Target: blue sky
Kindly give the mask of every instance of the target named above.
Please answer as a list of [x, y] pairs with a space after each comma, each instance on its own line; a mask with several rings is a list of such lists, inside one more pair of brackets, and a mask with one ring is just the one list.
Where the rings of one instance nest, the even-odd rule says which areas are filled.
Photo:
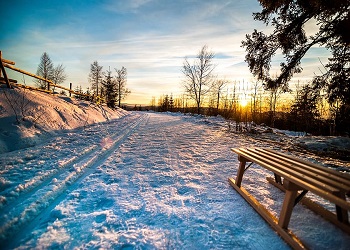
[[[91, 63], [96, 60], [103, 66], [105, 70], [124, 67], [128, 69], [128, 87], [132, 93], [125, 101], [131, 103], [148, 104], [153, 96], [158, 97], [163, 94], [180, 95], [183, 91], [181, 83], [183, 79], [181, 69], [185, 56], [190, 58], [196, 55], [203, 45], [207, 45], [216, 55], [214, 62], [217, 66], [215, 72], [220, 78], [225, 78], [230, 81], [252, 81], [253, 79], [244, 60], [245, 51], [239, 46], [247, 33], [251, 33], [255, 29], [270, 29], [261, 23], [253, 20], [252, 12], [259, 12], [261, 8], [257, 0], [181, 0], [177, 1], [163, 0], [103, 0], [99, 1], [85, 0], [55, 1], [51, 0], [41, 1], [12, 0], [1, 2], [0, 13], [2, 17], [0, 45], [4, 58], [15, 61], [17, 67], [35, 73], [43, 52], [47, 52], [55, 65], [62, 63], [65, 67], [68, 78], [64, 85], [69, 87], [69, 81], [84, 88], [89, 87], [88, 78]], [[301, 79], [310, 79], [320, 66], [318, 58], [325, 58], [325, 50], [316, 47], [308, 53], [303, 65], [305, 71], [297, 77]], [[14, 79], [23, 80], [22, 76], [13, 74]], [[31, 78], [25, 77], [26, 83], [32, 82]]]

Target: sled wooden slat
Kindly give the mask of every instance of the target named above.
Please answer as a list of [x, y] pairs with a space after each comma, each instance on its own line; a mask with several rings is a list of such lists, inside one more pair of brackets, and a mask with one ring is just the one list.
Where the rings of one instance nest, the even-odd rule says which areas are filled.
[[277, 156], [283, 157], [288, 161], [292, 160], [298, 164], [303, 164], [303, 166], [308, 166], [314, 171], [322, 170], [320, 171], [326, 174], [327, 173], [328, 174], [329, 173], [332, 178], [340, 177], [341, 179], [341, 181], [346, 181], [350, 186], [350, 174], [343, 173], [329, 168], [323, 167], [314, 163], [296, 157], [291, 155], [287, 155], [288, 157], [289, 158], [285, 158], [286, 154], [274, 150], [268, 149], [264, 149], [266, 152], [270, 152], [276, 155]]
[[[238, 155], [239, 164], [236, 179], [229, 178], [230, 185], [241, 194], [276, 231], [280, 235], [294, 248], [302, 248], [304, 247], [298, 239], [288, 231], [288, 226], [294, 206], [300, 201], [307, 206], [348, 233], [350, 232], [348, 213], [350, 209], [350, 204], [346, 199], [346, 195], [350, 193], [350, 175], [338, 172], [334, 170], [300, 159], [296, 157], [269, 149], [255, 148], [234, 148], [231, 150]], [[248, 162], [255, 163], [274, 173], [276, 179], [268, 178], [268, 181], [285, 192], [285, 196], [281, 211], [278, 220], [277, 218], [271, 219], [271, 213], [264, 208], [257, 200], [242, 187], [241, 188], [244, 172], [247, 170], [245, 166]], [[316, 204], [304, 196], [309, 191], [335, 204], [336, 206], [336, 214], [335, 214]]]
[[[272, 152], [265, 152], [260, 149], [255, 149], [259, 152], [262, 152], [262, 156], [279, 163], [283, 164], [287, 164], [291, 170], [301, 173], [305, 175], [309, 175], [312, 174], [312, 178], [325, 184], [330, 185], [345, 192], [349, 189], [350, 183], [346, 178], [343, 178], [332, 173], [326, 172], [321, 169], [317, 168], [317, 169], [304, 163], [299, 162], [295, 160], [288, 159], [280, 155], [276, 155]], [[337, 173], [337, 171], [333, 171]]]

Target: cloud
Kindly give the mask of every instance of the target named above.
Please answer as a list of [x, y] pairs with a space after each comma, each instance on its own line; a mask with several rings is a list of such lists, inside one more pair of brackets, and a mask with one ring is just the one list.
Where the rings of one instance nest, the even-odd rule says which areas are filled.
[[[216, 1], [202, 0], [183, 0], [177, 1], [147, 0], [114, 1], [108, 0], [101, 3], [86, 1], [82, 5], [75, 1], [63, 2], [58, 6], [50, 6], [51, 2], [47, 1], [42, 9], [38, 3], [32, 8], [30, 4], [14, 19], [11, 27], [20, 27], [13, 30], [7, 30], [1, 40], [1, 47], [6, 58], [16, 61], [19, 67], [31, 72], [35, 73], [41, 54], [47, 51], [55, 64], [64, 63], [68, 76], [67, 83], [72, 82], [85, 88], [89, 86], [87, 80], [91, 63], [96, 60], [106, 69], [110, 66], [112, 69], [124, 66], [128, 69], [128, 85], [132, 92], [128, 100], [132, 101], [144, 94], [146, 100], [162, 94], [180, 93], [182, 77], [181, 68], [185, 57], [195, 57], [203, 45], [207, 45], [216, 55], [214, 62], [217, 66], [215, 72], [220, 76], [235, 80], [251, 78], [247, 65], [244, 61], [245, 51], [241, 46], [241, 41], [245, 38], [245, 34], [252, 32], [254, 28], [270, 31], [261, 22], [253, 21], [252, 12], [262, 10], [257, 0], [220, 0]], [[321, 57], [325, 53], [320, 50], [312, 50], [302, 63], [306, 73], [313, 74], [311, 67], [316, 67], [317, 57]]]
[[106, 1], [103, 5], [104, 9], [111, 12], [120, 13], [138, 13], [143, 6], [150, 2], [152, 2], [152, 0], [126, 0], [122, 1], [108, 0], [110, 1]]

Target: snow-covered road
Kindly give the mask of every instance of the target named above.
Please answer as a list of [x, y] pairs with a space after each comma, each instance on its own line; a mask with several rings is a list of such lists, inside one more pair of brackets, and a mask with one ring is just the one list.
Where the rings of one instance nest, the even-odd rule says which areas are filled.
[[[228, 134], [219, 121], [175, 114], [143, 113], [135, 112], [109, 123], [92, 125], [84, 129], [62, 133], [45, 144], [23, 150], [2, 154], [0, 161], [0, 249], [11, 249], [44, 248], [67, 249], [80, 248], [133, 249], [288, 249], [288, 247], [245, 201], [229, 186], [227, 178], [236, 174], [237, 162], [235, 155], [230, 151], [230, 147], [247, 146], [253, 143], [240, 135]], [[335, 246], [339, 249], [349, 247], [349, 238], [331, 226], [331, 237], [315, 246], [319, 249]], [[312, 246], [325, 237], [321, 235], [308, 235], [302, 227], [300, 231]], [[267, 205], [272, 207], [277, 206], [269, 196], [272, 192], [268, 189], [260, 191]], [[265, 179], [265, 172], [258, 170], [252, 178]], [[329, 227], [328, 222], [320, 227]]]

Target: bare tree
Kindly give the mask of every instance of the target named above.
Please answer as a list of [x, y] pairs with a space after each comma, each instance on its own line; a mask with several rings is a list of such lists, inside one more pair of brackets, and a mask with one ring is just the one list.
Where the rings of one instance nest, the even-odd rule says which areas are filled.
[[[37, 75], [42, 77], [48, 80], [53, 80], [54, 74], [54, 67], [52, 62], [48, 54], [49, 53], [44, 52], [41, 57], [40, 60], [36, 74]], [[50, 88], [49, 84], [45, 81], [37, 79], [35, 81], [38, 87], [42, 89], [46, 89], [49, 90]]]
[[186, 57], [183, 66], [182, 71], [185, 76], [184, 86], [186, 91], [191, 98], [195, 100], [197, 107], [197, 112], [199, 115], [204, 96], [210, 91], [211, 84], [213, 79], [212, 73], [215, 67], [212, 63], [212, 59], [213, 59], [215, 55], [213, 52], [209, 51], [207, 46], [205, 44], [199, 52], [192, 66]]
[[156, 109], [156, 97], [154, 96], [153, 95], [150, 103], [150, 106], [151, 110], [155, 111]]
[[63, 83], [67, 78], [67, 74], [65, 72], [65, 66], [64, 68], [63, 64], [60, 64], [55, 67], [54, 68], [52, 81], [56, 84], [59, 85]]
[[220, 80], [215, 81], [213, 85], [213, 89], [215, 92], [216, 98], [217, 96], [216, 105], [216, 109], [218, 113], [220, 101], [221, 95], [223, 88], [225, 88], [227, 83], [227, 81], [222, 79], [218, 79]]
[[285, 92], [284, 88], [280, 88], [284, 86], [275, 86], [277, 87], [273, 87], [268, 90], [267, 90], [269, 94], [269, 98], [268, 102], [269, 106], [270, 122], [270, 126], [274, 127], [276, 112], [276, 108], [278, 100], [281, 94]]
[[64, 64], [60, 64], [55, 67], [54, 68], [52, 80], [55, 84], [59, 85], [63, 83], [67, 78], [67, 74], [65, 73], [65, 69], [63, 65]]
[[91, 64], [90, 68], [89, 81], [91, 85], [91, 91], [97, 96], [101, 95], [101, 93], [99, 93], [99, 89], [100, 90], [103, 78], [103, 72], [102, 70], [103, 66], [100, 66], [97, 61], [95, 61]]
[[116, 86], [117, 96], [118, 106], [121, 107], [121, 100], [125, 99], [127, 95], [131, 93], [131, 91], [130, 90], [126, 88], [127, 78], [127, 69], [124, 67], [123, 67], [119, 70], [115, 68], [116, 72], [117, 72], [116, 81]]
[[259, 81], [255, 81], [252, 85], [252, 91], [251, 89], [252, 97], [252, 106], [251, 104], [252, 120], [255, 122], [257, 122], [257, 117], [258, 103], [258, 95], [262, 87]]

